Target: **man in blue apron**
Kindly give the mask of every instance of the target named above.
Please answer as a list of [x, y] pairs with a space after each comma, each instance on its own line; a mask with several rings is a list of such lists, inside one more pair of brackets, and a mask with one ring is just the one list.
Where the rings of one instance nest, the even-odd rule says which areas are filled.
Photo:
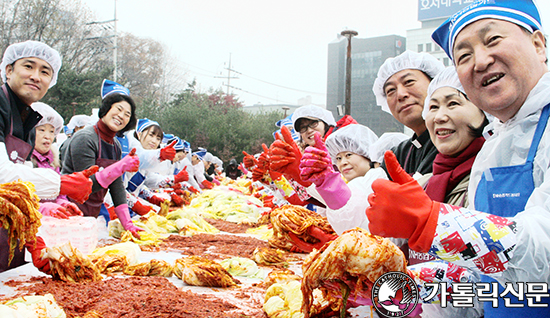
[[[386, 162], [395, 176], [394, 182], [378, 182], [373, 184], [374, 194], [369, 197], [372, 206], [366, 211], [372, 233], [409, 239], [409, 245], [418, 251], [426, 252], [455, 264], [471, 268], [484, 276], [486, 282], [496, 279], [500, 284], [498, 293], [498, 307], [493, 309], [493, 302], [485, 302], [485, 317], [550, 317], [548, 286], [550, 280], [550, 144], [548, 119], [550, 108], [550, 76], [546, 62], [546, 45], [538, 9], [532, 0], [486, 0], [477, 1], [455, 14], [440, 26], [432, 36], [453, 61], [462, 84], [470, 100], [484, 111], [496, 117], [492, 129], [472, 168], [469, 187], [469, 208], [459, 208], [429, 200], [416, 184], [400, 171], [400, 167], [392, 154], [386, 154]], [[537, 292], [542, 299], [529, 298], [528, 286], [541, 286]], [[384, 222], [397, 219], [390, 229]], [[516, 299], [511, 292], [511, 288], [518, 292]]]
[[[56, 82], [61, 64], [61, 58], [58, 52], [47, 45], [36, 41], [27, 41], [10, 45], [4, 53], [0, 68], [2, 79], [4, 83], [0, 92], [0, 184], [18, 180], [32, 182], [36, 190], [36, 195], [44, 199], [53, 199], [59, 195], [64, 194], [78, 201], [85, 201], [91, 192], [92, 183], [87, 172], [81, 172], [76, 174], [61, 176], [53, 170], [42, 168], [34, 168], [30, 165], [25, 164], [31, 153], [34, 146], [29, 137], [30, 132], [43, 116], [29, 107], [33, 103], [39, 101]], [[0, 272], [24, 264], [23, 252], [17, 249], [13, 260], [8, 262], [8, 233], [4, 228], [0, 228]], [[35, 245], [30, 243], [26, 245], [33, 256], [34, 265], [46, 272], [49, 262], [40, 259], [40, 252], [44, 245], [43, 240], [39, 237]]]

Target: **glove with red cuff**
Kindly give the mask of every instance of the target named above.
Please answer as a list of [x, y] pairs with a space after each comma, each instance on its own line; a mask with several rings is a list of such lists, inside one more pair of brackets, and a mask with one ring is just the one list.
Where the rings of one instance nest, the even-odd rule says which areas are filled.
[[190, 186], [189, 185], [188, 190], [195, 194], [199, 193], [201, 192], [192, 186]]
[[171, 193], [170, 196], [172, 201], [176, 206], [181, 207], [185, 204], [185, 203], [182, 197], [181, 197], [175, 193]]
[[158, 206], [160, 206], [162, 202], [166, 201], [166, 199], [164, 199], [155, 195], [151, 196], [152, 197], [147, 198], [147, 201]]
[[244, 156], [243, 161], [244, 167], [248, 169], [257, 165], [257, 162], [255, 158], [251, 155], [244, 151], [242, 152]]
[[213, 184], [207, 180], [203, 180], [205, 181], [201, 182], [201, 187], [202, 185], [203, 189], [211, 189], [213, 188]]
[[430, 199], [418, 182], [402, 169], [393, 152], [386, 150], [385, 161], [387, 170], [393, 181], [381, 179], [375, 180], [372, 185], [373, 192], [368, 198], [370, 205], [366, 210], [366, 214], [369, 221], [369, 229], [372, 234], [385, 237], [404, 238], [408, 239], [409, 247], [418, 252], [427, 253], [434, 238], [440, 210], [440, 203]]
[[189, 176], [188, 172], [184, 169], [182, 169], [178, 174], [174, 175], [174, 181], [175, 183], [179, 183], [184, 181], [188, 181], [189, 180]]
[[304, 252], [309, 253], [313, 251], [313, 249], [319, 249], [326, 243], [336, 239], [338, 236], [333, 234], [329, 234], [325, 232], [319, 228], [315, 226], [310, 226], [306, 231], [308, 235], [309, 235], [319, 240], [319, 242], [315, 243], [308, 243], [299, 238], [295, 233], [291, 232], [288, 233], [294, 245], [293, 251]]
[[150, 206], [143, 204], [138, 200], [133, 204], [133, 205], [131, 208], [134, 212], [142, 216], [154, 210], [152, 206]]
[[66, 175], [61, 175], [60, 180], [60, 195], [65, 195], [79, 203], [84, 203], [88, 198], [92, 190], [93, 182], [88, 178], [98, 171], [99, 167], [95, 165], [87, 169], [82, 171]]
[[291, 178], [302, 185], [306, 187], [310, 186], [312, 182], [308, 182], [301, 179], [300, 174], [299, 166], [302, 154], [298, 146], [293, 139], [290, 130], [285, 126], [281, 127], [282, 139], [279, 134], [275, 134], [277, 139], [272, 144], [269, 149], [270, 167], [271, 170], [281, 173], [287, 178]]
[[40, 236], [36, 236], [36, 241], [32, 242], [28, 242], [24, 245], [32, 256], [33, 265], [37, 268], [42, 272], [46, 274], [51, 274], [50, 263], [49, 259], [42, 259], [42, 255], [46, 248], [44, 240]]
[[175, 157], [176, 153], [176, 149], [175, 151], [174, 146], [177, 142], [175, 139], [172, 143], [166, 146], [160, 150], [160, 154], [159, 158], [161, 161], [168, 160], [172, 161]]

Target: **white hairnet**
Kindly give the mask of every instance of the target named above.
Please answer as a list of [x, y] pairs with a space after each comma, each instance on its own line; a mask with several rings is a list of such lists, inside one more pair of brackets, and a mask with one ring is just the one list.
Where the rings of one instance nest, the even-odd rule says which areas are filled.
[[82, 115], [76, 115], [72, 117], [67, 125], [68, 133], [72, 133], [76, 127], [83, 127], [87, 125], [91, 121], [91, 117], [90, 116], [81, 114]]
[[432, 78], [444, 69], [443, 63], [438, 60], [433, 56], [427, 53], [418, 53], [408, 50], [394, 58], [388, 58], [379, 69], [378, 74], [373, 86], [373, 91], [376, 97], [377, 105], [381, 106], [382, 110], [391, 113], [389, 108], [384, 90], [384, 85], [390, 77], [399, 72], [406, 69], [415, 69], [423, 72]]
[[429, 102], [434, 92], [438, 89], [444, 87], [450, 87], [458, 90], [466, 95], [463, 87], [459, 80], [455, 67], [451, 66], [446, 68], [441, 72], [435, 76], [429, 84], [422, 115], [425, 120], [426, 115], [429, 110]]
[[301, 118], [312, 118], [321, 120], [330, 126], [336, 126], [336, 122], [333, 116], [332, 112], [329, 111], [318, 106], [312, 105], [308, 105], [297, 108], [292, 115], [292, 124], [295, 130], [298, 132], [296, 125], [296, 121]]
[[57, 83], [58, 74], [62, 64], [62, 60], [60, 55], [57, 51], [46, 44], [41, 42], [28, 40], [24, 42], [16, 43], [11, 45], [5, 50], [2, 61], [0, 65], [2, 80], [6, 83], [6, 66], [12, 64], [22, 58], [29, 57], [33, 57], [41, 59], [47, 62], [52, 67], [53, 73], [52, 79], [50, 83], [49, 88], [53, 87]]
[[31, 106], [34, 110], [42, 115], [42, 119], [34, 126], [36, 127], [48, 124], [53, 125], [55, 134], [57, 136], [63, 126], [64, 121], [61, 115], [51, 107], [44, 103], [40, 102], [36, 102], [31, 104]]
[[348, 151], [370, 159], [370, 155], [369, 152], [370, 146], [378, 140], [377, 135], [368, 127], [358, 124], [351, 124], [341, 128], [329, 135], [325, 142], [325, 144], [329, 151], [333, 163], [336, 162], [335, 158], [339, 153]]
[[392, 133], [384, 133], [376, 142], [371, 145], [370, 152], [370, 156], [371, 160], [375, 162], [382, 163], [384, 159], [384, 153], [388, 150], [390, 150], [405, 140], [411, 138], [403, 133], [398, 133], [394, 132]]
[[207, 161], [208, 162], [212, 162], [213, 160], [213, 155], [211, 153], [207, 152], [206, 153], [204, 156], [203, 160]]

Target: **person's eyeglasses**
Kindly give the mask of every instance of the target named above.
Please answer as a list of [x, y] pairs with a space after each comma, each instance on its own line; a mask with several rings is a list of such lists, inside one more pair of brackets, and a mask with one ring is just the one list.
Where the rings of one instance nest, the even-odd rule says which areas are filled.
[[308, 129], [309, 128], [315, 129], [318, 125], [320, 121], [321, 120], [313, 120], [308, 124], [306, 124], [302, 126], [299, 130], [299, 133], [305, 133]]

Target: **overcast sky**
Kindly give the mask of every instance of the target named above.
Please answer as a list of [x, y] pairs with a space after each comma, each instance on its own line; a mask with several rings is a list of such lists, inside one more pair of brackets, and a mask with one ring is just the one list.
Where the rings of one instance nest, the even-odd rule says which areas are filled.
[[[275, 1], [237, 0], [117, 0], [118, 31], [131, 33], [139, 37], [155, 39], [163, 44], [171, 55], [178, 59], [189, 80], [196, 78], [201, 90], [206, 91], [211, 87], [226, 90], [228, 61], [231, 55], [231, 68], [241, 74], [232, 73], [231, 85], [240, 89], [230, 89], [245, 105], [281, 103], [297, 104], [299, 99], [310, 95], [314, 104], [324, 105], [326, 101], [327, 51], [329, 43], [337, 39], [337, 34], [346, 29], [356, 30], [361, 38], [394, 34], [406, 36], [406, 30], [420, 28], [422, 24], [417, 21], [418, 0], [279, 0]], [[114, 19], [114, 0], [82, 0], [94, 12], [98, 21]], [[550, 0], [537, 0], [546, 32], [550, 29]]]

